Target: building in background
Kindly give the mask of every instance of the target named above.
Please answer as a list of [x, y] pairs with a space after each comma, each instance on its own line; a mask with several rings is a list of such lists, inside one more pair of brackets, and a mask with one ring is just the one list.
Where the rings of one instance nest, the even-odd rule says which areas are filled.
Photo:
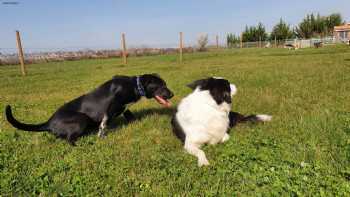
[[350, 39], [350, 23], [347, 23], [347, 24], [339, 26], [335, 26], [334, 29], [334, 35], [337, 41], [339, 41], [348, 42]]

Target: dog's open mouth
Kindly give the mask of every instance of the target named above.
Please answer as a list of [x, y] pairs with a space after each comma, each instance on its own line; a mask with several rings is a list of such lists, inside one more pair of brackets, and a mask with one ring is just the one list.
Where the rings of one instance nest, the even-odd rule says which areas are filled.
[[154, 99], [158, 101], [157, 102], [165, 107], [170, 107], [171, 106], [171, 102], [168, 100], [163, 98], [163, 97], [157, 95], [153, 98], [156, 98]]

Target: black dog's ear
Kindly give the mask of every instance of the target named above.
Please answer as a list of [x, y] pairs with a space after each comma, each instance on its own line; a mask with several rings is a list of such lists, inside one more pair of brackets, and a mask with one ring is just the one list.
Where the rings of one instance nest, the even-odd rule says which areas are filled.
[[123, 75], [117, 75], [113, 76], [113, 79], [121, 77], [123, 77]]
[[160, 78], [160, 75], [157, 73], [151, 73], [153, 74], [149, 74], [154, 76]]
[[209, 80], [210, 79], [199, 79], [201, 80], [197, 80], [189, 84], [187, 84], [187, 87], [191, 88], [193, 90], [197, 88], [198, 86], [202, 88], [206, 86]]

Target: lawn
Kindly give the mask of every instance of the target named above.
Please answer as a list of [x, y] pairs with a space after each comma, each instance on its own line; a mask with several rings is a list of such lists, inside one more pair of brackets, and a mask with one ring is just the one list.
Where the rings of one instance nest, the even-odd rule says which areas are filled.
[[[214, 196], [218, 195], [241, 196], [350, 196], [350, 48], [343, 46], [331, 46], [319, 49], [303, 49], [295, 51], [283, 49], [245, 49], [224, 50], [201, 53], [186, 54], [181, 65], [176, 55], [162, 56], [134, 57], [129, 59], [129, 65], [122, 65], [120, 59], [106, 59], [48, 63], [28, 65], [29, 76], [21, 77], [18, 66], [0, 66], [0, 196], [16, 195], [71, 196], [121, 196], [144, 195]], [[164, 109], [153, 100], [144, 99], [130, 108], [139, 119], [131, 124], [126, 124], [122, 117], [116, 118], [105, 139], [100, 139], [94, 134], [80, 138], [75, 148], [47, 133], [33, 133], [16, 130], [7, 123], [4, 116], [4, 107], [8, 104], [12, 104], [14, 116], [25, 123], [39, 123], [47, 120], [54, 111], [64, 103], [93, 89], [114, 75], [137, 75], [144, 73], [158, 73], [166, 80], [169, 87], [176, 95], [172, 100], [174, 106], [191, 91], [185, 85], [193, 80], [210, 76], [222, 76], [238, 86], [238, 94], [233, 98], [232, 110], [247, 114], [254, 113], [273, 114], [273, 121], [265, 124], [242, 124], [232, 129], [230, 140], [223, 144], [203, 147], [211, 166], [199, 168], [195, 157], [185, 153], [180, 142], [172, 133], [170, 122], [172, 109]]]

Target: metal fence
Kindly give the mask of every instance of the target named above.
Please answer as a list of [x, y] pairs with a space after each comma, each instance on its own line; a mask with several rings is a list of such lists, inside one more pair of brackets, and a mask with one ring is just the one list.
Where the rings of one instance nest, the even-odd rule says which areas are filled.
[[338, 40], [334, 37], [326, 37], [322, 38], [302, 39], [296, 39], [276, 40], [272, 40], [253, 42], [248, 42], [236, 43], [230, 46], [230, 48], [281, 48], [285, 47], [304, 48], [308, 48], [317, 46], [317, 44], [328, 45], [336, 44], [338, 43], [342, 43], [345, 41], [339, 40]]

